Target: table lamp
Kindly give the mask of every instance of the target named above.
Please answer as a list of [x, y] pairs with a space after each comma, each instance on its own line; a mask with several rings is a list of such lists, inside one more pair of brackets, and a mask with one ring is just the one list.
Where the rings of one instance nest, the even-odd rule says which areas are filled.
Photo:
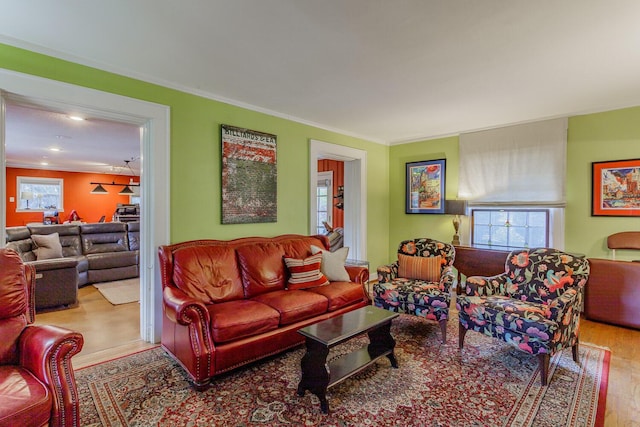
[[460, 215], [466, 215], [467, 205], [467, 200], [445, 200], [445, 214], [454, 215], [453, 222], [455, 233], [453, 236], [452, 245], [460, 245], [459, 227], [460, 225]]
[[29, 209], [29, 201], [32, 197], [33, 199], [33, 193], [30, 191], [22, 191], [20, 197], [22, 200], [26, 200], [26, 209]]

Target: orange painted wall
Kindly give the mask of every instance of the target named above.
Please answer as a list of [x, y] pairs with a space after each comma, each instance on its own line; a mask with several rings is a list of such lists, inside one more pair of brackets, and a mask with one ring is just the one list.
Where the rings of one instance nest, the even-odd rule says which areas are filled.
[[[71, 210], [76, 210], [84, 222], [96, 222], [105, 214], [106, 221], [110, 221], [118, 203], [129, 203], [129, 196], [117, 195], [122, 188], [118, 186], [104, 186], [110, 193], [105, 195], [95, 194], [89, 194], [94, 187], [89, 182], [107, 182], [128, 183], [131, 177], [138, 183], [139, 178], [122, 175], [97, 174], [17, 168], [6, 168], [6, 204], [7, 208], [6, 217], [6, 226], [13, 226], [25, 225], [34, 222], [42, 222], [43, 218], [42, 210], [28, 213], [16, 212], [17, 200], [17, 176], [24, 176], [63, 179], [63, 187], [64, 197], [63, 202], [64, 210], [59, 210], [60, 222], [66, 220]], [[12, 196], [14, 201], [10, 202]]]
[[[344, 162], [340, 161], [325, 159], [318, 160], [318, 166], [317, 168], [318, 172], [333, 171], [333, 193], [335, 197], [338, 193], [338, 187], [344, 185]], [[334, 199], [333, 218], [333, 227], [344, 227], [344, 210], [336, 208], [334, 204], [338, 203], [338, 199]]]

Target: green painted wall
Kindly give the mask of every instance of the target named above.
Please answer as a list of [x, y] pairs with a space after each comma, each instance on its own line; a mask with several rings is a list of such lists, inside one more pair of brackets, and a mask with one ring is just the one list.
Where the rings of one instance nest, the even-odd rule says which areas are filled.
[[391, 146], [389, 154], [389, 180], [390, 184], [389, 207], [390, 224], [389, 229], [389, 250], [390, 258], [388, 262], [395, 260], [399, 242], [406, 239], [417, 237], [427, 237], [447, 242], [451, 242], [454, 232], [452, 221], [453, 217], [449, 215], [431, 214], [405, 214], [405, 199], [406, 163], [417, 161], [441, 159], [446, 159], [445, 190], [447, 199], [457, 199], [458, 179], [458, 136]]
[[[403, 239], [420, 236], [427, 236], [449, 242], [453, 234], [452, 217], [445, 215], [405, 215], [405, 163], [415, 161], [446, 158], [446, 198], [456, 198], [458, 183], [458, 137], [422, 141], [389, 147], [248, 110], [167, 88], [5, 45], [0, 44], [0, 67], [170, 106], [171, 113], [171, 238], [174, 242], [198, 238], [215, 238], [224, 239], [252, 235], [275, 235], [285, 233], [308, 233], [308, 184], [309, 140], [314, 139], [365, 150], [368, 164], [367, 201], [368, 255], [372, 269], [395, 258], [398, 242]], [[595, 161], [640, 158], [640, 106], [602, 113], [571, 117], [569, 121], [565, 244], [567, 250], [585, 253], [592, 257], [609, 257], [605, 241], [607, 235], [620, 231], [640, 230], [640, 218], [590, 217], [591, 162]], [[220, 123], [276, 134], [278, 138], [278, 223], [269, 224], [220, 225]], [[629, 251], [619, 253], [622, 259], [639, 258], [637, 253]], [[463, 242], [469, 237], [461, 233]]]
[[[389, 190], [388, 167], [388, 147], [368, 141], [343, 135], [237, 107], [167, 88], [17, 48], [0, 44], [0, 67], [103, 91], [170, 106], [171, 110], [171, 238], [173, 242], [201, 238], [225, 239], [255, 235], [270, 236], [287, 233], [309, 234], [309, 140], [314, 139], [367, 151], [368, 168], [367, 197], [368, 254], [372, 267], [387, 260], [389, 214], [386, 208]], [[222, 225], [220, 207], [220, 124], [226, 124], [274, 134], [278, 136], [278, 223], [260, 224]]]
[[[610, 252], [606, 246], [607, 235], [623, 231], [640, 231], [640, 217], [591, 217], [591, 162], [626, 159], [640, 159], [640, 107], [629, 108], [601, 113], [570, 117], [569, 122], [567, 162], [567, 200], [565, 234], [567, 250], [585, 253], [591, 257], [610, 258]], [[616, 259], [640, 259], [639, 251], [616, 251]]]
[[[610, 258], [610, 252], [606, 246], [606, 236], [621, 231], [640, 230], [640, 217], [591, 217], [591, 162], [600, 161], [640, 158], [640, 106], [601, 113], [570, 117], [569, 122], [567, 152], [567, 176], [566, 187], [567, 205], [565, 213], [565, 250], [583, 253], [590, 257]], [[415, 161], [447, 158], [446, 187], [446, 198], [456, 198], [458, 186], [458, 137], [451, 137], [394, 146], [390, 147], [389, 162], [390, 196], [389, 261], [394, 260], [398, 242], [406, 238], [424, 236], [451, 242], [453, 231], [450, 215], [408, 215], [404, 213], [405, 163]], [[639, 251], [618, 251], [617, 259], [640, 259]], [[469, 239], [467, 231], [468, 224], [462, 223], [461, 228], [461, 239], [463, 243]]]

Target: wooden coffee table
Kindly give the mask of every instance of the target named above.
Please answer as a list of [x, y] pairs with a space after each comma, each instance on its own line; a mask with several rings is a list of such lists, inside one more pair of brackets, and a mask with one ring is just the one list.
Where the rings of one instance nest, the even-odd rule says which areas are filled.
[[[329, 410], [326, 394], [328, 388], [341, 382], [352, 375], [364, 369], [385, 355], [390, 360], [392, 367], [397, 368], [398, 364], [394, 354], [395, 341], [390, 333], [391, 321], [400, 314], [371, 306], [367, 306], [302, 328], [298, 332], [306, 337], [306, 352], [301, 361], [302, 377], [297, 389], [297, 394], [303, 397], [307, 389], [319, 398], [322, 412], [327, 414]], [[330, 348], [347, 341], [366, 332], [368, 334], [370, 343], [366, 346], [336, 359], [327, 364], [326, 359]]]

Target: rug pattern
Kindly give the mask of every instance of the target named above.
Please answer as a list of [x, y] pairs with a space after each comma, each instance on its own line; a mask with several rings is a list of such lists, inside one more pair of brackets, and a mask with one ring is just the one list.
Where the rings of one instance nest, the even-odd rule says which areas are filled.
[[[583, 344], [580, 353], [581, 367], [573, 362], [570, 349], [553, 356], [550, 367], [553, 377], [548, 388], [540, 387], [537, 359], [488, 337], [473, 333], [467, 334], [463, 351], [459, 352], [456, 340], [450, 339], [446, 345], [440, 342], [438, 326], [415, 317], [402, 315], [392, 325], [392, 333], [397, 342], [396, 353], [400, 368], [394, 370], [386, 358], [327, 391], [331, 413], [327, 415], [320, 413], [318, 399], [309, 393], [302, 397], [295, 395], [304, 348], [299, 348], [219, 377], [206, 392], [195, 392], [181, 369], [160, 347], [77, 371], [76, 375], [81, 401], [81, 418], [83, 426], [251, 426], [542, 426], [594, 426], [600, 388], [606, 365], [607, 350]], [[337, 357], [366, 343], [366, 336], [333, 348], [329, 357]], [[450, 337], [457, 337], [457, 323], [454, 318], [449, 324]]]

